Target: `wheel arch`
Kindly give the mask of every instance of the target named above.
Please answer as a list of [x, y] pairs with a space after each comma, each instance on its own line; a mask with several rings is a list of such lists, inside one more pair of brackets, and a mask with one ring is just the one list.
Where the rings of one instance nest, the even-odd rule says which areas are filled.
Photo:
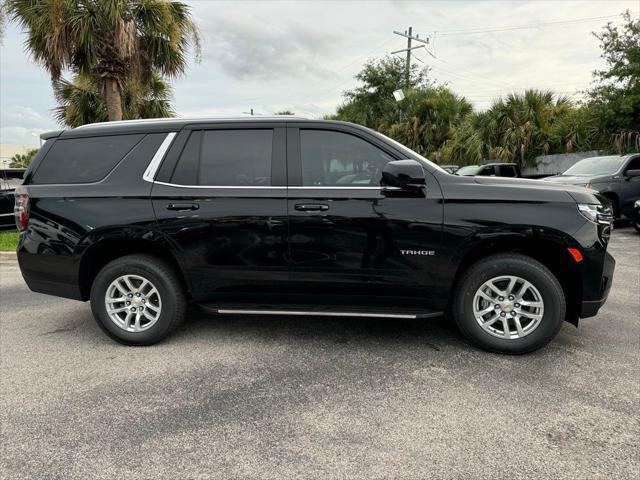
[[578, 268], [567, 250], [568, 244], [561, 238], [553, 238], [527, 235], [519, 233], [510, 233], [487, 238], [475, 238], [469, 242], [468, 247], [457, 259], [452, 292], [456, 289], [463, 273], [472, 265], [482, 259], [494, 254], [505, 253], [517, 253], [531, 257], [544, 265], [551, 271], [561, 284], [566, 299], [567, 309], [565, 320], [577, 326], [582, 298], [582, 279]]
[[124, 256], [138, 253], [151, 254], [167, 262], [178, 274], [188, 295], [190, 290], [190, 284], [184, 268], [179, 258], [179, 253], [171, 241], [158, 232], [152, 230], [139, 228], [127, 228], [125, 229], [96, 231], [82, 241], [78, 249], [79, 260], [78, 275], [80, 290], [83, 300], [89, 299], [92, 284], [97, 274], [107, 263]]
[[611, 190], [607, 190], [599, 194], [601, 195], [609, 200], [611, 204], [613, 211], [615, 217], [620, 217], [621, 207], [619, 195], [615, 192]]

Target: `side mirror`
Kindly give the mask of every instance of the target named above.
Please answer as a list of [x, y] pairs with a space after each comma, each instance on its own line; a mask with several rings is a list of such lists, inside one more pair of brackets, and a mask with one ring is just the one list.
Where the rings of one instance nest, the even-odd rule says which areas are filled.
[[631, 170], [627, 170], [625, 176], [629, 178], [636, 177], [640, 176], [640, 169], [629, 169]]
[[397, 187], [406, 190], [421, 190], [425, 185], [425, 173], [421, 165], [417, 160], [409, 159], [404, 160], [399, 160], [388, 162], [382, 172], [382, 186]]

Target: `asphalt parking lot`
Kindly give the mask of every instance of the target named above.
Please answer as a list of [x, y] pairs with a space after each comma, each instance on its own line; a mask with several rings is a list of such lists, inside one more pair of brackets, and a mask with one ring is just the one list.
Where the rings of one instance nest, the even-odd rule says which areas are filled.
[[88, 304], [29, 293], [14, 261], [0, 263], [1, 306], [2, 478], [36, 478], [452, 478], [640, 478], [640, 235], [628, 227], [615, 231], [610, 248], [618, 263], [610, 298], [597, 318], [584, 320], [578, 330], [566, 323], [556, 340], [543, 350], [520, 358], [490, 354], [471, 348], [446, 321], [207, 316], [194, 311], [180, 331], [162, 344], [145, 348], [124, 347], [109, 340], [93, 322]]

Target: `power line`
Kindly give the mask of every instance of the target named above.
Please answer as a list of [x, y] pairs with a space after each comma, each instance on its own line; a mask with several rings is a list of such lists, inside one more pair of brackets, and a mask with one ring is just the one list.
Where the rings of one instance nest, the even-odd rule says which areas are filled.
[[[469, 35], [517, 30], [522, 29], [528, 29], [552, 26], [573, 24], [620, 17], [620, 15], [605, 15], [607, 16], [589, 17], [577, 19], [572, 19], [549, 22], [540, 22], [529, 24], [525, 24], [508, 26], [484, 28], [477, 28], [453, 30], [444, 30], [424, 31], [419, 33], [432, 33], [442, 37], [449, 36]], [[630, 12], [632, 15], [640, 12]]]
[[[383, 42], [364, 54], [360, 55], [356, 58], [350, 62], [343, 66], [333, 71], [334, 75], [335, 74], [343, 71], [356, 63], [361, 61], [366, 58], [373, 53], [392, 42], [395, 39], [388, 39]], [[352, 80], [351, 76], [347, 81], [341, 81], [337, 84], [334, 84], [333, 89], [337, 88], [343, 85]], [[309, 89], [306, 85], [304, 89], [298, 90], [289, 95], [290, 98]], [[302, 101], [303, 102], [307, 101], [310, 97], [315, 97], [315, 94], [312, 94], [305, 97]], [[329, 90], [323, 87], [320, 92], [327, 93]], [[319, 85], [319, 83], [316, 83], [315, 85]], [[316, 93], [319, 90], [315, 90]]]

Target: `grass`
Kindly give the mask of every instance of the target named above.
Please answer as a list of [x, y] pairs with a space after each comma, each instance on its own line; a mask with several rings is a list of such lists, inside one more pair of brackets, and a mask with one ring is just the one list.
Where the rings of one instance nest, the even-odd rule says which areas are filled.
[[0, 232], [0, 251], [14, 251], [16, 250], [19, 238], [19, 232]]

